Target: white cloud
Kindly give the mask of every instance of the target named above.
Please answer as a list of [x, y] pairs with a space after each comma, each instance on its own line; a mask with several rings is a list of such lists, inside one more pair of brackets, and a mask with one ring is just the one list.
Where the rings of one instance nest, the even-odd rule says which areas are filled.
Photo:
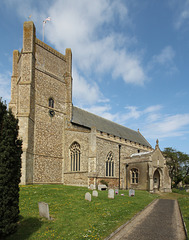
[[175, 137], [182, 136], [189, 132], [189, 130], [187, 130], [189, 125], [189, 114], [175, 114], [177, 115], [167, 116], [163, 116], [162, 114], [162, 118], [160, 120], [146, 126], [145, 130], [144, 128], [145, 135], [149, 138], [155, 139], [157, 137], [161, 139], [171, 137]]
[[[97, 73], [110, 73], [115, 78], [122, 78], [127, 83], [142, 85], [147, 78], [141, 63], [140, 54], [132, 53], [127, 50], [128, 38], [119, 33], [120, 34], [108, 29], [116, 23], [127, 25], [128, 19], [128, 10], [125, 4], [120, 1], [114, 2], [106, 0], [102, 1], [98, 0], [92, 2], [87, 0], [73, 2], [67, 0], [63, 1], [58, 0], [53, 2], [53, 3], [49, 9], [48, 16], [52, 16], [52, 21], [46, 28], [46, 38], [55, 45], [58, 50], [60, 51], [66, 47], [71, 47], [73, 54], [73, 62], [79, 69], [87, 74], [93, 75]], [[115, 22], [115, 15], [119, 16], [119, 23]], [[130, 38], [134, 42], [134, 38]]]
[[75, 78], [73, 82], [73, 93], [74, 97], [72, 98], [78, 103], [76, 104], [81, 106], [86, 105], [92, 105], [96, 103], [107, 102], [110, 100], [106, 99], [105, 99], [103, 95], [99, 89], [97, 84], [96, 83], [92, 81], [88, 81], [87, 83], [86, 79], [83, 76], [78, 74], [77, 70], [75, 68], [74, 74]]
[[153, 56], [148, 66], [148, 70], [153, 70], [153, 72], [154, 74], [154, 71], [158, 71], [158, 69], [164, 69], [162, 70], [166, 72], [164, 73], [171, 75], [177, 72], [178, 70], [174, 62], [175, 57], [175, 53], [174, 49], [170, 46], [167, 46], [163, 48], [159, 54]]
[[78, 104], [95, 104], [107, 100], [99, 89], [97, 82], [99, 74], [101, 74], [101, 80], [107, 73], [115, 79], [121, 79], [126, 83], [137, 85], [143, 85], [147, 78], [146, 74], [143, 68], [141, 60], [141, 54], [130, 50], [130, 46], [136, 45], [137, 41], [134, 37], [117, 30], [117, 26], [124, 28], [130, 26], [129, 11], [125, 2], [118, 0], [116, 2], [108, 0], [97, 0], [93, 1], [85, 0], [80, 1], [68, 0], [58, 0], [48, 1], [44, 5], [40, 0], [35, 6], [32, 0], [27, 0], [23, 2], [20, 0], [7, 0], [6, 4], [15, 8], [19, 15], [26, 20], [29, 15], [33, 15], [31, 19], [35, 23], [37, 31], [37, 37], [42, 38], [42, 20], [49, 16], [53, 20], [45, 24], [45, 41], [55, 46], [57, 50], [63, 53], [66, 48], [71, 48], [73, 55], [73, 95]]
[[188, 22], [189, 18], [189, 0], [184, 0], [182, 3], [182, 5], [179, 5], [182, 7], [179, 7], [179, 11], [180, 11], [177, 18], [175, 25], [176, 28], [179, 29], [187, 22]]
[[175, 53], [172, 47], [171, 46], [167, 46], [163, 49], [162, 49], [161, 53], [159, 55], [155, 55], [153, 58], [153, 61], [156, 63], [158, 63], [162, 65], [167, 64], [173, 61], [174, 57], [175, 57]]
[[143, 111], [146, 113], [152, 113], [158, 111], [162, 109], [162, 106], [160, 105], [154, 105], [149, 107], [148, 107]]
[[157, 105], [150, 106], [142, 110], [135, 106], [129, 106], [125, 107], [126, 112], [117, 112], [113, 114], [111, 112], [110, 114], [111, 108], [109, 105], [99, 107], [97, 106], [87, 109], [87, 111], [92, 112], [103, 117], [118, 123], [135, 130], [139, 128], [142, 133], [147, 139], [151, 139], [156, 140], [157, 138], [161, 140], [171, 137], [179, 137], [189, 133], [189, 114], [181, 114], [169, 115], [162, 113], [163, 106]]

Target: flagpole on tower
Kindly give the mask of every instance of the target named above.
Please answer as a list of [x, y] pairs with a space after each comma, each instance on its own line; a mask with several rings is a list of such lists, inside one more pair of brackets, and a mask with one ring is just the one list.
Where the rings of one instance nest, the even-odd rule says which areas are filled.
[[43, 21], [43, 41], [44, 43], [45, 31], [45, 25], [47, 21], [51, 21], [51, 18], [49, 17], [44, 20]]

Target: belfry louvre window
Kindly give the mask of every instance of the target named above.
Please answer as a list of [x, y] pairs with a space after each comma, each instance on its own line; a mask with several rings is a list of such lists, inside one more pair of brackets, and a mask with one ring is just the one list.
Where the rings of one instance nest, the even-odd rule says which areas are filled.
[[139, 179], [138, 174], [138, 169], [135, 168], [131, 169], [131, 173], [130, 171], [131, 177], [131, 183], [133, 184], [137, 184]]
[[80, 145], [76, 142], [74, 142], [70, 147], [71, 164], [71, 171], [80, 171], [80, 154], [81, 156], [80, 149]]
[[50, 108], [54, 108], [54, 99], [53, 98], [49, 98], [49, 106]]
[[114, 176], [114, 164], [113, 157], [113, 153], [110, 151], [107, 156], [106, 161], [106, 176]]

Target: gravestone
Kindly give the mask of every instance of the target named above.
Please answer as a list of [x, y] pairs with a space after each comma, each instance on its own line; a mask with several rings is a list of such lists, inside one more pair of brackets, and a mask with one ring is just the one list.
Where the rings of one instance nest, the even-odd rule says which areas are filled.
[[107, 188], [107, 186], [105, 185], [98, 185], [98, 190], [100, 191], [108, 189]]
[[189, 192], [189, 189], [186, 189], [186, 192]]
[[119, 189], [115, 189], [115, 194], [118, 195], [119, 193]]
[[85, 195], [85, 200], [90, 201], [91, 201], [91, 195], [88, 191]]
[[97, 197], [98, 197], [98, 193], [95, 189], [92, 193], [92, 196]]
[[135, 190], [131, 189], [129, 191], [129, 196], [135, 196]]
[[89, 188], [92, 190], [96, 189], [95, 188], [93, 184], [91, 184]]
[[47, 220], [52, 220], [52, 219], [49, 214], [49, 207], [47, 203], [43, 202], [38, 202], [39, 211], [39, 215], [42, 217], [49, 219]]
[[109, 189], [108, 192], [108, 198], [114, 199], [114, 190], [113, 189]]

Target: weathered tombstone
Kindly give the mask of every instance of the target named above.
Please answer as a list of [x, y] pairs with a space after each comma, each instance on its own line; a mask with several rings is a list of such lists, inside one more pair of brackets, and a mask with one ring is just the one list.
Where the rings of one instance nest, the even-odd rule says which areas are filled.
[[186, 189], [186, 192], [189, 192], [189, 189]]
[[105, 185], [98, 185], [98, 190], [100, 191], [108, 189], [107, 188], [107, 186]]
[[108, 192], [108, 198], [114, 199], [114, 190], [113, 189], [109, 189]]
[[95, 185], [91, 184], [89, 188], [92, 190], [95, 190], [96, 189]]
[[85, 200], [90, 201], [91, 201], [91, 195], [88, 191], [85, 195]]
[[52, 220], [52, 219], [49, 214], [49, 207], [47, 203], [43, 202], [38, 202], [39, 211], [39, 215], [42, 217], [49, 219], [47, 220]]
[[115, 194], [118, 195], [119, 193], [119, 189], [115, 189]]
[[129, 191], [129, 196], [135, 196], [135, 190], [131, 189]]
[[98, 197], [98, 193], [95, 189], [92, 193], [92, 196], [97, 197]]

